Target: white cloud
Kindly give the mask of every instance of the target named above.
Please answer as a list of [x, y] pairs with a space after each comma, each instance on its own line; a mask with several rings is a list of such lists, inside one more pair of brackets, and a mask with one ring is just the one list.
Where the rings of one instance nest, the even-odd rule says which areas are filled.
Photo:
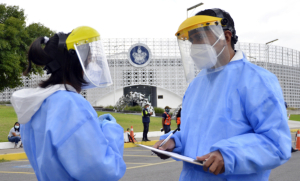
[[[103, 38], [175, 38], [174, 34], [181, 22], [185, 20], [187, 8], [199, 3], [199, 0], [125, 0], [115, 0], [105, 1], [101, 0], [95, 1], [91, 0], [77, 1], [71, 1], [55, 0], [45, 3], [45, 1], [31, 0], [26, 1], [22, 0], [2, 0], [2, 2], [11, 5], [16, 5], [24, 9], [29, 23], [35, 22], [39, 22], [52, 29], [58, 31], [68, 32], [78, 26], [85, 25], [93, 27], [98, 30]], [[235, 22], [237, 34], [241, 42], [264, 43], [276, 39], [280, 39], [273, 45], [277, 45], [300, 50], [299, 38], [300, 26], [298, 21], [300, 1], [294, 0], [287, 0], [283, 1], [273, 0], [254, 0], [250, 1], [232, 0], [211, 0], [209, 1], [203, 1], [204, 5], [199, 7], [196, 11], [211, 8], [220, 8], [225, 10], [230, 13]]]

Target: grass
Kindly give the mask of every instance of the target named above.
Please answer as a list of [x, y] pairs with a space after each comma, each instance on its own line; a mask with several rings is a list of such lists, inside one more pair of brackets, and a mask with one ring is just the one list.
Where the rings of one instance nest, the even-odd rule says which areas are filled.
[[[97, 111], [98, 115], [106, 114], [108, 113], [112, 115], [123, 128], [125, 132], [126, 130], [126, 129], [131, 127], [132, 126], [133, 126], [134, 132], [142, 132], [143, 130], [142, 118], [141, 115], [124, 114], [120, 113], [104, 112], [98, 112]], [[162, 127], [162, 118], [160, 117], [152, 117], [150, 118], [149, 131], [160, 131], [160, 130]], [[177, 128], [177, 125], [175, 120], [172, 120], [171, 127], [172, 130]]]
[[[10, 130], [13, 126], [16, 121], [17, 123], [17, 116], [13, 108], [14, 107], [5, 106], [1, 106], [0, 104], [0, 142], [8, 142], [7, 137]], [[124, 131], [132, 126], [135, 132], [142, 132], [143, 130], [142, 118], [141, 115], [124, 114], [120, 113], [102, 112], [97, 112], [99, 116], [100, 115], [109, 113], [110, 114], [114, 117], [115, 117], [118, 123], [123, 127]], [[162, 119], [159, 117], [151, 117], [150, 120], [149, 131], [160, 131], [161, 126], [162, 128], [161, 121]], [[289, 120], [300, 121], [300, 115], [291, 115]], [[175, 120], [172, 120], [171, 129], [173, 129], [177, 128], [177, 126]]]
[[14, 125], [15, 122], [17, 122], [17, 116], [13, 108], [14, 107], [6, 106], [1, 106], [0, 104], [0, 142], [7, 142], [8, 140], [8, 138], [7, 137], [10, 130]]
[[289, 120], [298, 121], [300, 121], [300, 115], [291, 115]]
[[0, 163], [3, 162], [8, 162], [8, 160], [5, 160], [3, 157], [1, 160], [0, 158]]
[[[14, 107], [5, 106], [1, 106], [0, 104], [0, 142], [6, 142], [8, 141], [7, 137], [10, 130], [13, 126], [16, 121], [17, 123], [17, 116], [13, 108]], [[97, 112], [99, 116], [100, 115], [108, 113], [115, 117], [118, 123], [123, 127], [124, 131], [132, 126], [135, 132], [142, 132], [143, 130], [142, 118], [141, 115], [123, 114], [119, 113], [103, 112]], [[151, 117], [150, 120], [149, 131], [160, 131], [161, 126], [162, 128], [161, 122], [162, 122], [160, 117]], [[175, 120], [172, 120], [171, 130], [172, 129], [178, 128], [177, 127]]]

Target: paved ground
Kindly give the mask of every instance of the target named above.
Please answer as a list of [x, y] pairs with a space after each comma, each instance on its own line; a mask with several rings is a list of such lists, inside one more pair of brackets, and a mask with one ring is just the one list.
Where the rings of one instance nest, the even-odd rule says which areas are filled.
[[[124, 159], [127, 166], [127, 170], [125, 176], [120, 180], [124, 181], [128, 181], [153, 180], [153, 181], [158, 180], [178, 180], [182, 166], [182, 162], [177, 162], [171, 159], [167, 160], [162, 160], [158, 158], [158, 157], [154, 155], [152, 156], [150, 151], [144, 149], [139, 147], [129, 148], [124, 149]], [[12, 181], [16, 180], [29, 181], [35, 181], [37, 180], [28, 160], [22, 160], [18, 161], [4, 162], [0, 163], [0, 181]], [[169, 172], [169, 175], [164, 174]]]
[[288, 120], [288, 124], [290, 129], [293, 129], [300, 128], [300, 121], [296, 121]]
[[21, 153], [25, 152], [23, 148], [20, 148], [16, 149], [0, 149], [0, 154], [4, 154], [17, 153]]
[[[155, 156], [156, 155], [152, 156], [150, 151], [144, 149], [139, 147], [129, 148], [124, 149], [124, 159], [127, 166], [127, 170], [124, 176], [120, 181], [145, 181], [152, 180], [150, 181], [169, 180], [178, 180], [182, 166], [182, 162], [177, 162], [171, 159], [166, 160], [162, 160]], [[0, 181], [11, 181], [15, 180], [30, 181], [35, 181], [37, 180], [28, 160], [22, 160], [18, 161], [4, 162], [0, 163]], [[299, 167], [300, 163], [300, 152], [296, 152], [292, 154], [292, 158], [285, 164], [275, 169], [271, 172], [270, 181], [298, 181], [300, 177]]]
[[[127, 171], [121, 181], [138, 181], [142, 180], [145, 181], [152, 180], [150, 181], [169, 180], [178, 180], [182, 166], [182, 162], [177, 162], [171, 159], [165, 160], [160, 159], [154, 155], [152, 156], [150, 151], [144, 149], [139, 147], [132, 148], [124, 148], [124, 159], [126, 163], [127, 167]], [[37, 180], [28, 160], [21, 160], [17, 161], [4, 162], [0, 163], [0, 181], [12, 181], [16, 180], [29, 181], [35, 181]], [[295, 152], [289, 161], [283, 165], [271, 171], [270, 181], [298, 181], [300, 177], [300, 173], [299, 169], [300, 163], [300, 152]], [[22, 152], [24, 152], [23, 149], [12, 149], [8, 150], [0, 150], [0, 154]], [[295, 133], [292, 133], [293, 145], [294, 146]], [[158, 136], [154, 138], [149, 138], [152, 140], [158, 140]], [[294, 126], [289, 123], [290, 127]]]

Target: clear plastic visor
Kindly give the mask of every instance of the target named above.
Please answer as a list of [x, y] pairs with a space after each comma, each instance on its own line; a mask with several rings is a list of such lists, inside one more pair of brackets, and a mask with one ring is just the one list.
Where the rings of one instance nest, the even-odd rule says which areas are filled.
[[198, 75], [205, 75], [209, 73], [213, 73], [222, 70], [226, 64], [228, 64], [230, 57], [229, 51], [224, 33], [222, 27], [219, 25], [211, 25], [207, 26], [198, 28], [187, 31], [186, 34], [187, 36], [183, 39], [178, 39], [178, 42], [180, 50], [183, 65], [186, 77], [187, 82], [189, 83], [195, 78], [199, 71], [204, 70], [206, 72]]
[[87, 89], [97, 87], [106, 87], [110, 85], [112, 85], [112, 81], [111, 76], [103, 46], [100, 40], [93, 42], [76, 46], [75, 44], [75, 48], [78, 56], [84, 73], [84, 79], [86, 80], [87, 84], [82, 87], [82, 89]]

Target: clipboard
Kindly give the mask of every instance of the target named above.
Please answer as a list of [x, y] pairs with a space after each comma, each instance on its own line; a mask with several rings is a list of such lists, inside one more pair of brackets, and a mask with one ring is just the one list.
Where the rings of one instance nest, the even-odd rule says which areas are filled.
[[196, 160], [192, 158], [185, 156], [175, 153], [161, 150], [155, 148], [140, 144], [136, 144], [139, 146], [150, 150], [155, 152], [159, 152], [158, 153], [166, 155], [180, 160], [194, 164], [204, 166], [202, 165], [206, 162], [204, 161], [202, 161]]

